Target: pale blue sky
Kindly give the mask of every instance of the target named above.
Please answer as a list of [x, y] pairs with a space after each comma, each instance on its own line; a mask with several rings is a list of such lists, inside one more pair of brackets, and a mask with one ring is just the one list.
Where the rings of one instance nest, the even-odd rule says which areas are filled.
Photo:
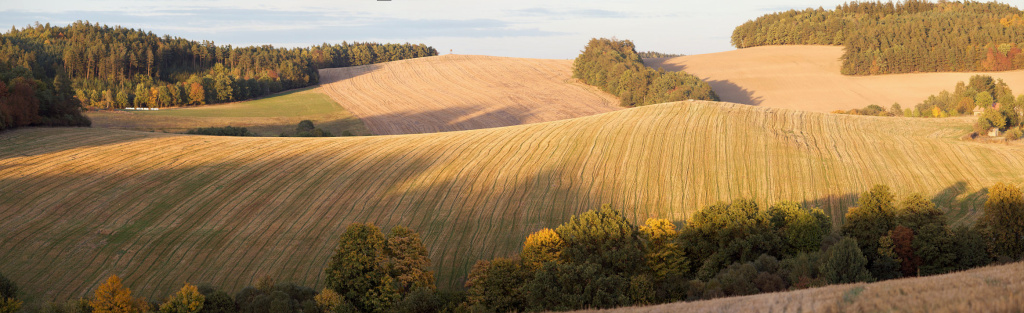
[[748, 0], [692, 1], [644, 0], [640, 1], [569, 0], [551, 1], [394, 0], [390, 1], [361, 0], [285, 1], [202, 1], [186, 0], [164, 1], [98, 0], [94, 1], [0, 0], [0, 24], [6, 33], [12, 25], [20, 28], [35, 22], [63, 25], [79, 20], [144, 29], [159, 35], [167, 34], [192, 40], [213, 40], [216, 44], [249, 45], [270, 44], [289, 47], [346, 41], [406, 42], [429, 44], [443, 53], [474, 54], [502, 56], [565, 59], [574, 58], [591, 37], [613, 37], [631, 39], [641, 51], [651, 50], [669, 53], [698, 54], [732, 50], [729, 38], [735, 26], [769, 12], [820, 6], [831, 8], [846, 1], [832, 0], [818, 1], [796, 0], [762, 1]]

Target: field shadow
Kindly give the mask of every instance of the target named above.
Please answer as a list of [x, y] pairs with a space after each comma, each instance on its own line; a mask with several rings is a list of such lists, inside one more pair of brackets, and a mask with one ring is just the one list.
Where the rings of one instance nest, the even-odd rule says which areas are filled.
[[[968, 194], [967, 182], [963, 181], [957, 181], [936, 193], [930, 200], [935, 204], [937, 208], [946, 213], [947, 220], [952, 224], [966, 223], [978, 213], [987, 197], [988, 189], [983, 187], [977, 191]], [[849, 209], [856, 207], [861, 193], [851, 193], [828, 195], [816, 199], [799, 202], [804, 208], [820, 208], [828, 214], [832, 219], [834, 227], [840, 227], [845, 221], [845, 215]], [[905, 195], [898, 195], [893, 204], [898, 208]], [[895, 190], [900, 186], [889, 186]]]
[[757, 106], [763, 102], [763, 97], [757, 96], [755, 97], [752, 91], [736, 84], [728, 80], [707, 80], [708, 83], [719, 97], [724, 101]]
[[532, 112], [525, 110], [521, 111], [511, 107], [496, 107], [485, 104], [473, 105], [471, 104], [419, 112], [407, 111], [367, 116], [361, 118], [373, 134], [380, 135], [411, 134], [459, 131], [521, 125], [535, 116]]
[[[318, 69], [318, 86], [346, 80], [365, 75], [382, 68], [383, 66], [379, 64], [371, 64], [367, 65], [344, 67], [324, 68]], [[324, 80], [325, 73], [337, 71], [343, 71], [347, 70], [353, 75], [335, 79], [331, 79], [327, 81]]]
[[684, 71], [688, 68], [685, 64], [675, 63], [667, 63], [668, 59], [669, 60], [673, 58], [648, 58], [642, 60], [645, 66], [655, 69], [663, 69], [667, 71]]
[[[102, 128], [74, 127], [21, 127], [0, 132], [0, 147], [4, 147], [0, 152], [0, 159], [19, 157], [27, 157], [55, 153], [66, 150], [78, 149], [125, 143], [134, 141], [147, 140], [155, 137], [169, 135], [159, 133], [128, 130], [116, 130], [113, 134]], [[65, 138], [78, 135], [82, 140], [66, 141], [62, 140], [59, 145], [50, 140], [53, 137]], [[50, 135], [36, 135], [40, 132], [50, 133]]]

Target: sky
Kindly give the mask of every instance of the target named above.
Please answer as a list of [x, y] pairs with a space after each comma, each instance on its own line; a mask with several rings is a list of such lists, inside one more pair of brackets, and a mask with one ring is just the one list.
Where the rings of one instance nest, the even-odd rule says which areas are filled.
[[422, 43], [435, 47], [442, 54], [450, 53], [535, 58], [574, 59], [590, 38], [609, 37], [632, 40], [638, 50], [691, 55], [732, 50], [729, 38], [734, 27], [770, 12], [821, 6], [830, 9], [846, 1], [832, 0], [815, 1], [799, 0], [729, 0], [707, 1], [673, 0], [607, 1], [603, 0], [517, 1], [461, 0], [330, 0], [284, 1], [246, 0], [242, 1], [146, 0], [0, 0], [0, 26], [5, 33], [12, 27], [23, 28], [36, 22], [66, 25], [78, 20], [147, 30], [157, 34], [199, 41], [208, 40], [220, 45], [246, 46], [270, 44], [275, 46], [294, 47], [357, 41]]

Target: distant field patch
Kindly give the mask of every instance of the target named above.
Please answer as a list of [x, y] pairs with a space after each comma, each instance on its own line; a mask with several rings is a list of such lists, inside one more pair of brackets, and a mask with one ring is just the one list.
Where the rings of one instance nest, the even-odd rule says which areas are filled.
[[333, 100], [318, 87], [311, 87], [278, 94], [261, 99], [234, 103], [182, 108], [163, 109], [156, 111], [110, 111], [88, 112], [87, 116], [93, 120], [93, 127], [166, 132], [183, 132], [189, 129], [226, 126], [245, 127], [255, 133], [265, 136], [276, 136], [282, 133], [292, 134], [298, 122], [302, 120], [313, 120], [316, 125], [337, 135], [347, 132], [356, 135], [371, 135], [363, 122]]
[[133, 111], [131, 113], [158, 116], [193, 117], [293, 117], [328, 114], [344, 110], [326, 95], [317, 91], [315, 87], [311, 87], [286, 92], [261, 99], [227, 104], [173, 109], [164, 109], [157, 111]]

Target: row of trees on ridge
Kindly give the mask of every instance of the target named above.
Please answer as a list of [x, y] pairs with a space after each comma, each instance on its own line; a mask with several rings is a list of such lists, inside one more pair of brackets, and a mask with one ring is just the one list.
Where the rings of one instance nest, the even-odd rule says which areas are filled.
[[732, 44], [738, 48], [772, 45], [810, 44], [815, 45], [842, 45], [845, 49], [841, 73], [849, 75], [866, 75], [921, 72], [1003, 71], [1024, 68], [1024, 39], [1024, 12], [1008, 4], [993, 2], [984, 3], [969, 1], [940, 1], [936, 3], [920, 0], [909, 0], [897, 2], [848, 2], [828, 11], [824, 8], [785, 11], [765, 15], [736, 27], [732, 35]]

